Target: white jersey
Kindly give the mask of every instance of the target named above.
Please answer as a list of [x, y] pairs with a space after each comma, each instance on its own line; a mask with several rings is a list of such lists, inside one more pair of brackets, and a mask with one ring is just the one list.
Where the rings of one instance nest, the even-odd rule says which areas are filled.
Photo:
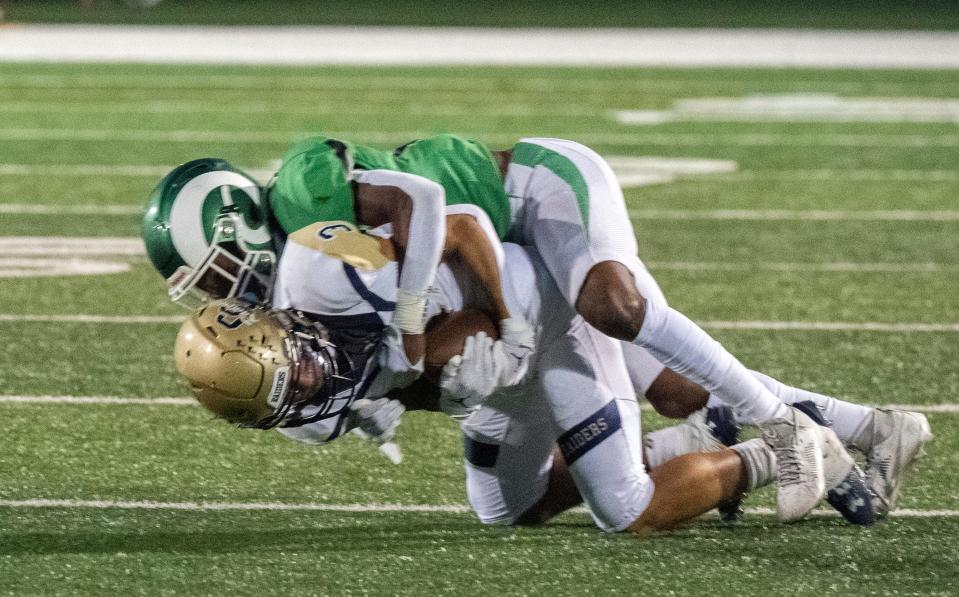
[[[648, 503], [654, 488], [643, 467], [638, 408], [624, 364], [620, 344], [586, 325], [568, 304], [535, 250], [505, 243], [500, 258], [503, 293], [509, 310], [535, 327], [537, 348], [526, 380], [493, 396], [461, 425], [465, 437], [467, 493], [474, 510], [484, 523], [511, 523], [540, 499], [547, 487], [554, 445], [559, 445], [582, 494], [599, 526], [608, 531], [623, 530], [639, 516]], [[392, 320], [398, 281], [397, 264], [383, 257], [377, 235], [388, 235], [386, 228], [364, 234], [348, 223], [336, 222], [312, 225], [289, 236], [279, 267], [274, 292], [275, 307], [295, 308], [318, 316], [323, 320], [382, 327]], [[487, 307], [487, 290], [474, 283], [468, 272], [441, 263], [429, 299], [429, 313]], [[342, 425], [335, 421], [319, 421], [301, 427], [280, 429], [286, 436], [309, 443], [322, 443], [338, 436]], [[494, 233], [491, 237], [494, 247], [500, 247]]]
[[[379, 238], [388, 237], [390, 230], [386, 227], [364, 233], [345, 222], [316, 223], [290, 235], [279, 263], [273, 294], [273, 306], [279, 308], [294, 308], [316, 316], [325, 322], [341, 321], [348, 325], [379, 327], [390, 324], [395, 307], [398, 279], [398, 263], [387, 259], [380, 251]], [[567, 332], [575, 314], [563, 298], [534, 250], [507, 243], [499, 250], [499, 242], [489, 225], [489, 232], [500, 263], [504, 298], [510, 311], [526, 320], [537, 332], [537, 345], [543, 345]], [[428, 300], [428, 316], [470, 308], [489, 309], [487, 290], [474, 283], [468, 271], [441, 263]], [[485, 213], [477, 212], [478, 219], [485, 218]]]

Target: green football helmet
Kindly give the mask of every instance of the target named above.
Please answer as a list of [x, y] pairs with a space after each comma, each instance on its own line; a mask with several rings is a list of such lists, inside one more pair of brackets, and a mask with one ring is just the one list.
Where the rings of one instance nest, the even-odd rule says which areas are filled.
[[239, 296], [268, 301], [274, 278], [277, 259], [268, 225], [268, 218], [262, 190], [255, 181], [222, 159], [204, 158], [184, 163], [165, 176], [150, 195], [142, 223], [142, 235], [148, 255], [154, 266], [167, 281], [171, 300], [188, 308], [194, 308], [212, 299]]

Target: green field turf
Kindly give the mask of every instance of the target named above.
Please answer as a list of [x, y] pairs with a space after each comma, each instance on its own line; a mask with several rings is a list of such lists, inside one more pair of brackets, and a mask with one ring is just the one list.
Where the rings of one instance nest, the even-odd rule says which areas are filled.
[[370, 0], [326, 0], [322, 2], [298, 2], [294, 0], [205, 0], [201, 2], [186, 0], [165, 0], [151, 9], [134, 9], [121, 0], [94, 0], [90, 9], [82, 10], [76, 0], [11, 0], [8, 7], [8, 20], [31, 22], [239, 25], [332, 25], [538, 27], [790, 27], [857, 29], [954, 29], [959, 27], [959, 16], [953, 4], [945, 0], [922, 0], [905, 3], [888, 0], [851, 0], [840, 4], [823, 0], [800, 2], [768, 3], [755, 0], [735, 0], [719, 3], [702, 0], [648, 0], [644, 2], [625, 0], [606, 0], [601, 3], [536, 0], [521, 2], [495, 0], [473, 3], [425, 0], [384, 3]]
[[[303, 448], [274, 433], [235, 430], [192, 406], [157, 404], [45, 404], [9, 402], [12, 396], [186, 397], [171, 363], [176, 323], [87, 323], [61, 320], [65, 316], [179, 316], [181, 311], [166, 301], [163, 283], [142, 255], [67, 255], [71, 258], [128, 265], [122, 274], [8, 277], [28, 260], [54, 257], [15, 251], [6, 236], [132, 238], [139, 233], [137, 210], [166, 167], [203, 155], [218, 155], [257, 172], [268, 171], [289, 141], [310, 133], [355, 131], [351, 140], [387, 147], [430, 132], [461, 131], [501, 148], [523, 135], [560, 136], [585, 141], [605, 155], [735, 160], [736, 172], [679, 177], [675, 182], [626, 189], [642, 253], [674, 306], [701, 322], [749, 366], [797, 385], [855, 402], [953, 407], [959, 402], [959, 332], [949, 331], [729, 329], [722, 322], [798, 322], [951, 325], [959, 324], [959, 134], [954, 123], [861, 123], [679, 122], [647, 127], [619, 125], [609, 112], [624, 109], [666, 109], [679, 99], [791, 93], [829, 93], [853, 97], [959, 98], [959, 72], [748, 70], [253, 68], [0, 65], [0, 251], [0, 415], [7, 421], [0, 448], [0, 583], [0, 595], [168, 594], [464, 594], [776, 594], [951, 595], [959, 572], [959, 413], [929, 414], [935, 438], [900, 502], [913, 513], [860, 530], [827, 515], [787, 527], [758, 512], [729, 527], [709, 516], [671, 534], [644, 540], [599, 533], [584, 512], [573, 512], [540, 529], [485, 529], [465, 510], [460, 438], [456, 426], [440, 414], [410, 413], [397, 438], [407, 461], [391, 466], [372, 446], [350, 436], [323, 448]], [[330, 507], [303, 511], [54, 507], [34, 508], [9, 503], [39, 499]], [[793, 219], [724, 219], [708, 215], [715, 210], [787, 210]], [[336, 511], [379, 504], [447, 506], [431, 512]], [[769, 508], [773, 495], [766, 490], [749, 497], [747, 507]], [[647, 430], [668, 422], [644, 411]], [[906, 221], [893, 219], [876, 211], [913, 214]], [[831, 212], [818, 221], [801, 217], [815, 210]]]

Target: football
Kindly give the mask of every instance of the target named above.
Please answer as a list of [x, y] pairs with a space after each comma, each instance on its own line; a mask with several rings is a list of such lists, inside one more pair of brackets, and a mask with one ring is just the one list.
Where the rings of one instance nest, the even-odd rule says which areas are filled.
[[466, 338], [482, 331], [494, 339], [498, 339], [498, 328], [494, 321], [485, 312], [475, 309], [468, 309], [460, 311], [441, 314], [431, 319], [426, 328], [425, 374], [430, 380], [437, 381], [444, 366], [453, 357], [462, 353]]

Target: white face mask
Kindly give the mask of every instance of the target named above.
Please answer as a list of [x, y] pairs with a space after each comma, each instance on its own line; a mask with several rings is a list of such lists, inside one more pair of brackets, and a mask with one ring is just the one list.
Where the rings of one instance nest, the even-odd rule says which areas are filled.
[[169, 295], [172, 301], [188, 309], [193, 309], [213, 299], [237, 297], [245, 298], [254, 302], [269, 300], [275, 274], [276, 258], [272, 251], [246, 249], [236, 238], [235, 220], [239, 217], [235, 214], [227, 214], [217, 221], [209, 252], [198, 268], [180, 266], [167, 280]]

